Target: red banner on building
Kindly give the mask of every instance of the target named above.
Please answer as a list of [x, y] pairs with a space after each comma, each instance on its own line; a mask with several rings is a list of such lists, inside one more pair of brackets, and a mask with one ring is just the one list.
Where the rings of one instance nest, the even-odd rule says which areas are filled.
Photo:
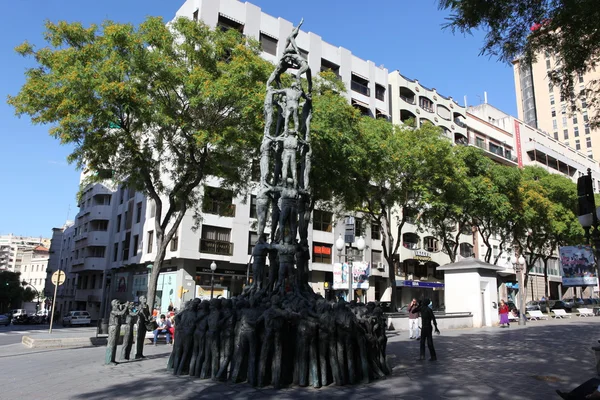
[[520, 128], [520, 124], [518, 120], [514, 119], [515, 131], [515, 135], [516, 147], [517, 155], [518, 167], [521, 168], [523, 167], [522, 153], [521, 144]]

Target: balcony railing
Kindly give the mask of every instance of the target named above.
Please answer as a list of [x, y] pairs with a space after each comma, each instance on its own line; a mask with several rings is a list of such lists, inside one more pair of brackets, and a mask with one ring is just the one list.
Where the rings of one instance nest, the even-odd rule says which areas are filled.
[[513, 162], [517, 162], [518, 161], [517, 157], [512, 155], [512, 149], [510, 150], [506, 149], [501, 146], [495, 144], [489, 143], [486, 144], [485, 141], [478, 140], [470, 138], [469, 144], [480, 148], [488, 152], [495, 154]]
[[400, 98], [407, 103], [411, 104], [415, 104], [415, 100], [414, 97], [408, 97], [401, 95], [400, 94]]
[[351, 90], [355, 91], [368, 97], [370, 97], [370, 88], [367, 86], [362, 84], [355, 81], [351, 81]]
[[403, 242], [403, 246], [408, 249], [414, 250], [418, 250], [420, 248], [418, 243], [408, 242], [404, 241], [406, 242]]
[[205, 239], [200, 239], [200, 253], [206, 253], [231, 256], [233, 253], [233, 248], [234, 244], [229, 242]]
[[225, 217], [235, 217], [236, 208], [235, 204], [229, 202], [217, 201], [208, 199], [204, 201], [203, 207], [203, 212], [210, 214], [213, 214]]

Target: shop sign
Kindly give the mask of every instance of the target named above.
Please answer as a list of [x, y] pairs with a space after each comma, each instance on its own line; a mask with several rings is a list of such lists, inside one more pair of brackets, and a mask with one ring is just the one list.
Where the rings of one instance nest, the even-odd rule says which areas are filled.
[[414, 253], [414, 259], [425, 262], [431, 261], [431, 256], [429, 252], [422, 250], [415, 250]]
[[[230, 270], [218, 269], [215, 271], [215, 275], [245, 275], [246, 271], [240, 270]], [[201, 273], [212, 274], [212, 270], [209, 268], [197, 268], [195, 273]]]
[[417, 288], [444, 288], [444, 283], [432, 282], [422, 281], [402, 280], [398, 280], [400, 281], [396, 281], [396, 286], [414, 287]]

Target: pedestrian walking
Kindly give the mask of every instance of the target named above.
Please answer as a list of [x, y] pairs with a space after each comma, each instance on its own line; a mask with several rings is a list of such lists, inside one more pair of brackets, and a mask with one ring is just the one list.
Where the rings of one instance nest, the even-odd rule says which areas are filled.
[[419, 361], [425, 360], [425, 343], [427, 340], [427, 345], [429, 349], [430, 357], [429, 361], [436, 361], [437, 359], [432, 337], [433, 332], [440, 334], [432, 307], [431, 301], [429, 299], [425, 299], [417, 306], [417, 311], [420, 312], [421, 320], [420, 356]]
[[418, 306], [417, 301], [414, 297], [408, 308], [409, 335], [409, 339], [420, 339], [419, 318], [419, 312], [415, 311]]
[[498, 312], [500, 317], [500, 327], [504, 328], [505, 327], [510, 327], [509, 315], [509, 308], [507, 304], [506, 304], [504, 300], [501, 300]]

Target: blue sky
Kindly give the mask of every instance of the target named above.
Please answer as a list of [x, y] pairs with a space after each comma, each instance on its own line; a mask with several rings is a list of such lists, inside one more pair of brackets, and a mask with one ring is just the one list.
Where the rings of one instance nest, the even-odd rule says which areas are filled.
[[[6, 104], [6, 95], [16, 94], [24, 81], [24, 70], [34, 64], [14, 53], [13, 48], [25, 40], [41, 46], [44, 20], [78, 21], [85, 24], [100, 23], [106, 19], [137, 24], [150, 15], [171, 19], [184, 0], [111, 0], [93, 1], [71, 0], [16, 0], [6, 4], [0, 16], [0, 135], [2, 142], [0, 149], [0, 165], [2, 188], [0, 199], [0, 234], [11, 233], [36, 236], [50, 236], [52, 227], [62, 226], [67, 216], [72, 219], [77, 212], [75, 196], [78, 189], [79, 171], [65, 161], [70, 149], [48, 135], [48, 126], [33, 126], [28, 117], [16, 118], [13, 109]], [[385, 66], [390, 71], [398, 69], [402, 74], [457, 100], [461, 105], [466, 94], [470, 106], [483, 102], [484, 91], [488, 92], [488, 101], [506, 112], [516, 115], [516, 109], [512, 68], [487, 57], [478, 56], [483, 36], [478, 33], [472, 36], [455, 35], [441, 29], [447, 13], [439, 11], [435, 0], [381, 0], [373, 3], [356, 0], [305, 0], [301, 1], [253, 0], [265, 13], [281, 17], [296, 23], [304, 16], [303, 30], [312, 31], [331, 44], [348, 48], [357, 56]]]

